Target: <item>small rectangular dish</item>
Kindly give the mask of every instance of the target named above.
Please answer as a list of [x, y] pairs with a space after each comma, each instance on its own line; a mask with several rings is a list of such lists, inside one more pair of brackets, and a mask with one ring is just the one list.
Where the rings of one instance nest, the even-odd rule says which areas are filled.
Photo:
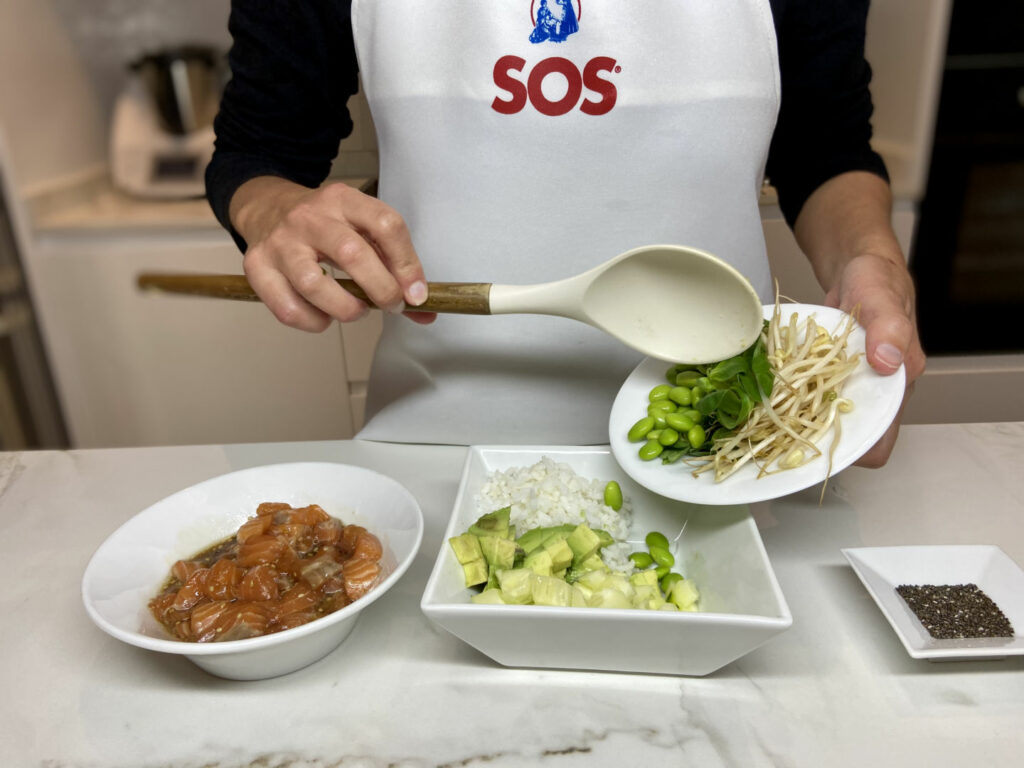
[[[846, 548], [841, 551], [897, 635], [911, 658], [938, 661], [958, 661], [1001, 658], [1024, 654], [1024, 572], [1020, 567], [997, 546], [981, 545], [931, 545]], [[896, 590], [903, 585], [960, 585], [974, 584], [992, 600], [1013, 626], [1014, 635], [1010, 637], [984, 637], [957, 639], [938, 639], [933, 637]]]
[[[708, 506], [688, 504], [655, 495], [630, 480], [605, 447], [474, 446], [469, 449], [453, 511], [420, 604], [428, 619], [504, 666], [516, 667], [576, 669], [705, 676], [744, 655], [787, 629], [793, 622], [751, 514], [745, 506]], [[618, 481], [634, 513], [627, 541], [643, 550], [645, 534], [657, 529], [669, 538], [676, 563], [688, 579], [693, 579], [701, 594], [698, 612], [528, 605], [492, 605], [471, 603], [473, 593], [447, 540], [464, 532], [485, 511], [477, 507], [477, 496], [491, 472], [532, 466], [544, 457], [566, 464], [579, 476], [589, 479]]]

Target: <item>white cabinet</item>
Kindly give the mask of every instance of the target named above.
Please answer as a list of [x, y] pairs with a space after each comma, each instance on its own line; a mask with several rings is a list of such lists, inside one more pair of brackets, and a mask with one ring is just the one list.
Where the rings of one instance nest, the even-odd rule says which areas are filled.
[[32, 265], [35, 297], [73, 444], [80, 447], [335, 439], [353, 435], [353, 419], [341, 330], [336, 324], [320, 335], [308, 334], [281, 326], [261, 304], [139, 292], [134, 281], [142, 271], [190, 271], [240, 273], [242, 259], [224, 232], [200, 228], [180, 231], [85, 231], [40, 233], [34, 243]]

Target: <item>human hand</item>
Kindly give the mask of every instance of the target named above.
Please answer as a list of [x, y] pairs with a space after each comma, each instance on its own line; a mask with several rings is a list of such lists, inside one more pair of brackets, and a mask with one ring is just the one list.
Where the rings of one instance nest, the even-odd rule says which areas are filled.
[[424, 273], [404, 221], [394, 208], [343, 183], [329, 184], [314, 190], [277, 177], [257, 177], [240, 186], [231, 200], [230, 219], [249, 246], [243, 260], [244, 271], [255, 292], [280, 322], [293, 328], [320, 333], [335, 319], [345, 323], [359, 319], [369, 310], [366, 304], [344, 290], [320, 267], [323, 261], [339, 268], [349, 275], [378, 307], [392, 313], [403, 312], [415, 322], [430, 323], [437, 317], [434, 313], [408, 310], [426, 301], [427, 289]]
[[[912, 391], [915, 381], [925, 369], [925, 356], [917, 333], [914, 284], [899, 253], [892, 256], [862, 254], [848, 261], [840, 272], [836, 283], [825, 299], [826, 305], [850, 312], [859, 305], [858, 319], [866, 333], [865, 351], [868, 362], [879, 374], [889, 375], [897, 371], [901, 363], [905, 366], [906, 388], [904, 403]], [[876, 468], [886, 464], [896, 441], [903, 409], [903, 405], [892, 424], [875, 445], [856, 462], [857, 466]]]

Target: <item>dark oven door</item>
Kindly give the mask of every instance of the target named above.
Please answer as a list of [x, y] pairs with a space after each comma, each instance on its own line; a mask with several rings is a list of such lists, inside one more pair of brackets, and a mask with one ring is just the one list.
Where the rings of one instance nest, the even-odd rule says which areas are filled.
[[[946, 60], [927, 191], [922, 202], [910, 265], [917, 281], [922, 342], [928, 353], [976, 353], [1021, 351], [1024, 347], [1020, 319], [1024, 314], [1024, 52], [1006, 50], [986, 51], [965, 36], [967, 25], [951, 28], [951, 45], [961, 44], [965, 51], [952, 51]], [[1024, 37], [1014, 42], [1024, 47]]]

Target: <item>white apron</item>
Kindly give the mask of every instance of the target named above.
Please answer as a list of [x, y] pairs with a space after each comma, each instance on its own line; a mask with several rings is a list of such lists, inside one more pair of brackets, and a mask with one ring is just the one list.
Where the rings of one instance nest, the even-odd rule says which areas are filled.
[[[353, 0], [352, 19], [362, 80], [376, 127], [381, 160], [379, 196], [404, 216], [429, 280], [520, 284], [552, 281], [575, 275], [635, 246], [676, 242], [710, 251], [741, 269], [765, 301], [772, 296], [757, 198], [778, 109], [779, 83], [775, 33], [767, 0]], [[440, 316], [431, 326], [388, 315], [371, 374], [363, 439], [450, 444], [606, 444], [608, 416], [616, 391], [642, 356], [597, 330], [576, 321], [550, 316]]]

